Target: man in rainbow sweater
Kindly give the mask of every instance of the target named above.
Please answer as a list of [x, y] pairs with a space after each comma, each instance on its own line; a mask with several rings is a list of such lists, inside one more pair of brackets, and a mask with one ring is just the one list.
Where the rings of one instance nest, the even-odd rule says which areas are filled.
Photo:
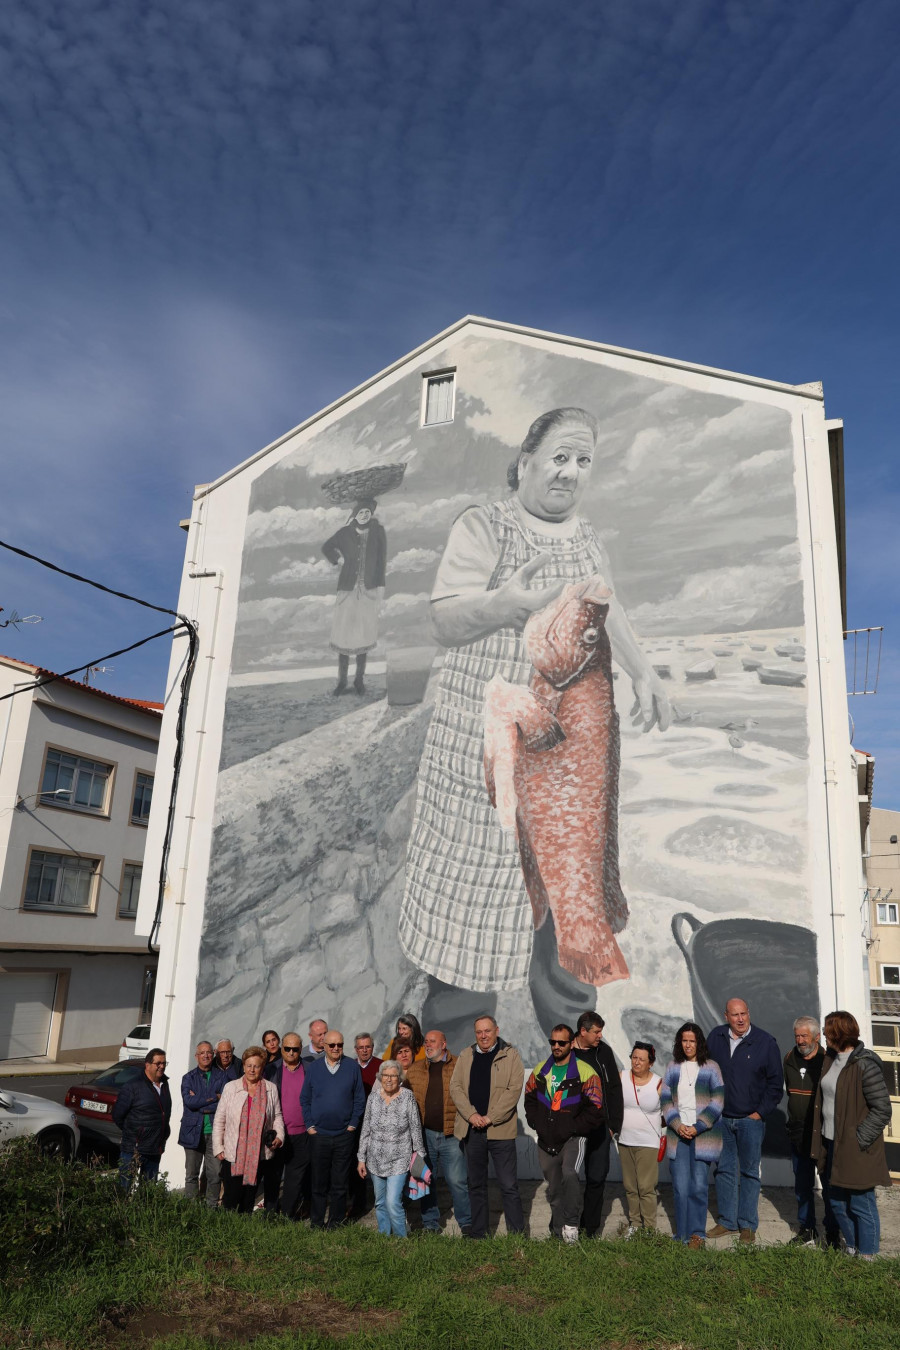
[[577, 1243], [584, 1187], [578, 1172], [583, 1162], [587, 1136], [602, 1122], [602, 1091], [599, 1079], [591, 1066], [572, 1052], [575, 1031], [566, 1024], [558, 1024], [550, 1033], [550, 1058], [532, 1071], [525, 1088], [524, 1104], [527, 1122], [537, 1134], [538, 1154], [543, 1174], [548, 1186], [548, 1198], [551, 1209], [551, 1232], [567, 1243]]

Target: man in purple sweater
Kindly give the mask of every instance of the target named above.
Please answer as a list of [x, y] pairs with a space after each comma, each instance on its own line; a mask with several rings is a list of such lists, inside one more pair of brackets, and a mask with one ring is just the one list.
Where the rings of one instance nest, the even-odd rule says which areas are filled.
[[297, 1218], [303, 1186], [309, 1164], [309, 1142], [300, 1098], [305, 1080], [305, 1065], [301, 1062], [302, 1040], [297, 1032], [285, 1033], [281, 1046], [281, 1058], [277, 1064], [272, 1079], [279, 1092], [285, 1127], [284, 1145], [266, 1165], [264, 1181], [265, 1208], [268, 1214], [280, 1212], [292, 1220]]
[[358, 1129], [364, 1112], [365, 1100], [361, 1073], [357, 1062], [343, 1056], [344, 1038], [340, 1031], [329, 1029], [325, 1038], [323, 1058], [305, 1065], [305, 1081], [299, 1098], [309, 1139], [311, 1182], [310, 1224], [315, 1228], [325, 1228], [328, 1210], [328, 1229], [339, 1227], [346, 1220], [348, 1171], [351, 1157], [356, 1148]]

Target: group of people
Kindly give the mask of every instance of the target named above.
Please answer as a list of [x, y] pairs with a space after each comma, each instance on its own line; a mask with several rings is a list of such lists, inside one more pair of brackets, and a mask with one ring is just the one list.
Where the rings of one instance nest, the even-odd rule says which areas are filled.
[[[415, 1016], [404, 1013], [381, 1059], [368, 1032], [356, 1035], [351, 1059], [342, 1034], [318, 1018], [311, 1023], [306, 1053], [299, 1033], [268, 1031], [237, 1060], [231, 1040], [198, 1043], [195, 1067], [182, 1078], [183, 1113], [179, 1139], [186, 1156], [185, 1197], [198, 1197], [202, 1173], [207, 1204], [248, 1212], [262, 1190], [264, 1210], [332, 1229], [366, 1210], [367, 1182], [371, 1182], [379, 1232], [406, 1236], [405, 1193], [420, 1206], [423, 1229], [442, 1231], [433, 1180], [440, 1167], [462, 1235], [476, 1239], [488, 1236], [488, 1166], [492, 1162], [509, 1233], [526, 1231], [517, 1172], [518, 1108], [521, 1096], [548, 1191], [552, 1234], [568, 1243], [599, 1235], [613, 1140], [618, 1148], [628, 1211], [627, 1236], [656, 1225], [658, 1164], [667, 1155], [674, 1197], [676, 1240], [693, 1248], [720, 1237], [755, 1242], [765, 1124], [787, 1091], [788, 1128], [798, 1210], [796, 1243], [819, 1244], [815, 1207], [816, 1174], [822, 1178], [825, 1244], [871, 1260], [878, 1252], [880, 1227], [874, 1187], [890, 1183], [882, 1136], [892, 1111], [879, 1057], [863, 1045], [855, 1017], [842, 1010], [827, 1015], [822, 1030], [813, 1016], [797, 1017], [793, 1045], [783, 1059], [773, 1036], [754, 1024], [746, 1001], [735, 997], [726, 1004], [725, 1022], [706, 1035], [695, 1022], [685, 1022], [676, 1032], [670, 1063], [659, 1074], [655, 1046], [638, 1040], [621, 1072], [597, 1012], [582, 1012], [575, 1028], [561, 1021], [549, 1033], [549, 1055], [527, 1077], [518, 1051], [501, 1037], [496, 1019], [489, 1013], [474, 1019], [474, 1042], [454, 1056], [441, 1029], [423, 1033]], [[134, 1170], [155, 1178], [172, 1114], [164, 1050], [153, 1049], [146, 1057], [144, 1075], [121, 1091], [113, 1115], [122, 1132], [120, 1168], [127, 1185]], [[718, 1219], [706, 1232], [710, 1171], [714, 1163]]]

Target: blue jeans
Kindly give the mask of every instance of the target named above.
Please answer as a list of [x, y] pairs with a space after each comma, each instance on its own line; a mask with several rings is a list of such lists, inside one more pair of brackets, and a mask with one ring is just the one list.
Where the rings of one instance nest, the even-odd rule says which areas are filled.
[[874, 1189], [855, 1191], [830, 1184], [830, 1177], [833, 1158], [833, 1141], [826, 1141], [827, 1152], [825, 1173], [823, 1177], [823, 1191], [832, 1209], [834, 1218], [847, 1246], [862, 1255], [874, 1255], [878, 1253], [880, 1241], [880, 1221]]
[[[794, 1177], [794, 1186], [798, 1212], [798, 1224], [800, 1229], [815, 1232], [817, 1228], [815, 1208], [815, 1183], [816, 1167], [812, 1158], [803, 1156], [792, 1146], [791, 1154]], [[824, 1224], [826, 1238], [835, 1238], [839, 1231], [838, 1224], [833, 1213], [828, 1193], [823, 1186], [823, 1196], [825, 1209]]]
[[440, 1214], [435, 1192], [434, 1173], [439, 1162], [452, 1197], [453, 1210], [457, 1223], [461, 1229], [468, 1229], [471, 1224], [471, 1211], [468, 1190], [465, 1158], [458, 1139], [426, 1128], [424, 1134], [428, 1162], [433, 1174], [431, 1190], [420, 1202], [422, 1224], [427, 1231], [440, 1232]]
[[705, 1237], [708, 1205], [709, 1171], [711, 1163], [696, 1157], [696, 1139], [688, 1141], [678, 1138], [675, 1156], [670, 1161], [670, 1174], [674, 1196], [676, 1223], [676, 1239], [685, 1244], [694, 1236]]
[[121, 1151], [119, 1159], [119, 1175], [120, 1183], [126, 1190], [130, 1189], [133, 1180], [132, 1172], [135, 1156], [139, 1158], [139, 1179], [151, 1181], [158, 1178], [161, 1155], [137, 1155], [132, 1151]]
[[747, 1117], [722, 1117], [723, 1145], [715, 1177], [719, 1225], [730, 1230], [756, 1230], [758, 1226], [758, 1202], [761, 1185], [760, 1173], [762, 1146], [765, 1133], [765, 1122]]
[[407, 1173], [384, 1177], [369, 1173], [373, 1183], [375, 1198], [375, 1207], [378, 1231], [383, 1234], [403, 1237], [407, 1236], [407, 1225], [402, 1200]]

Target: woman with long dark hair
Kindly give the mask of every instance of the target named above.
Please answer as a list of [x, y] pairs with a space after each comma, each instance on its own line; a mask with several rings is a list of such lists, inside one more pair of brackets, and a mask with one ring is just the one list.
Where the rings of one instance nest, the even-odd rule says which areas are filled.
[[414, 1015], [407, 1013], [399, 1016], [396, 1023], [395, 1034], [387, 1046], [382, 1059], [394, 1059], [398, 1048], [403, 1044], [407, 1044], [411, 1047], [414, 1059], [425, 1060], [424, 1037], [419, 1021]]
[[705, 1244], [710, 1164], [718, 1159], [722, 1146], [721, 1118], [724, 1105], [724, 1082], [718, 1064], [709, 1057], [705, 1035], [697, 1023], [685, 1022], [676, 1033], [672, 1060], [664, 1072], [660, 1101], [667, 1130], [667, 1152], [675, 1202], [676, 1240], [693, 1248], [702, 1248]]
[[879, 1253], [880, 1223], [875, 1194], [876, 1185], [891, 1185], [882, 1133], [891, 1119], [891, 1104], [879, 1056], [863, 1045], [856, 1018], [848, 1011], [838, 1010], [826, 1015], [823, 1030], [828, 1049], [814, 1105], [812, 1152], [822, 1178], [823, 1187], [849, 1253], [871, 1260]]

